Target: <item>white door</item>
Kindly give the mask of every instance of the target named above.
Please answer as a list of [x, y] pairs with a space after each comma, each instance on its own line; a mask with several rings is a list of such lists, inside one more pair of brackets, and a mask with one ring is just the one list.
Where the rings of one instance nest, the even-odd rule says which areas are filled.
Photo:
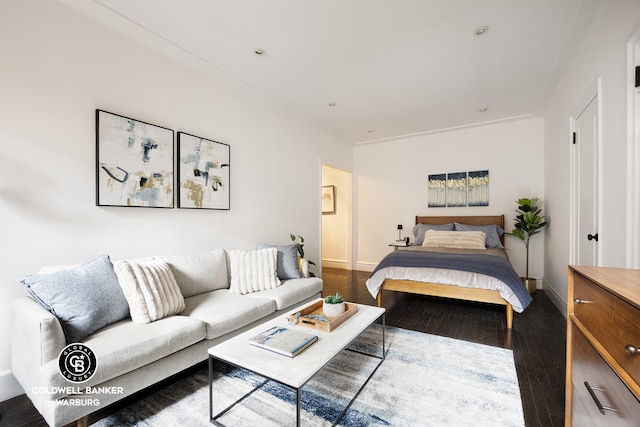
[[574, 144], [576, 164], [575, 189], [577, 198], [574, 222], [576, 255], [576, 260], [578, 265], [596, 266], [598, 262], [597, 255], [597, 247], [600, 237], [597, 230], [598, 218], [598, 157], [597, 153], [598, 129], [598, 100], [597, 96], [592, 99], [581, 113], [575, 118], [575, 127]]

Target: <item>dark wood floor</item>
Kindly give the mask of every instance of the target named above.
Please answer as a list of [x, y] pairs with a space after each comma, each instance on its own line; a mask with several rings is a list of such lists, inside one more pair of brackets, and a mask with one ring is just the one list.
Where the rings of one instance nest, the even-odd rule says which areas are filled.
[[[526, 427], [564, 426], [564, 397], [566, 320], [543, 292], [539, 290], [534, 295], [534, 302], [521, 314], [514, 313], [514, 324], [511, 333], [506, 329], [504, 308], [485, 304], [478, 304], [405, 294], [391, 293], [384, 295], [385, 306], [388, 310], [386, 318], [387, 325], [494, 346], [512, 349], [521, 390]], [[374, 305], [375, 301], [368, 292], [364, 283], [369, 273], [335, 269], [323, 268], [324, 295], [339, 293], [348, 301]], [[44, 422], [25, 395], [0, 403], [0, 426], [47, 426]], [[143, 392], [124, 403], [129, 404], [176, 380], [172, 378], [159, 386]], [[91, 418], [92, 422], [125, 405], [120, 404]]]

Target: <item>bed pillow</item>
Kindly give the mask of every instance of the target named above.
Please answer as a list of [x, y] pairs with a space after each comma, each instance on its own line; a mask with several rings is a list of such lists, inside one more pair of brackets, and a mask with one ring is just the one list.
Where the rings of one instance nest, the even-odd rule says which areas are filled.
[[488, 225], [472, 225], [457, 223], [456, 221], [455, 226], [455, 231], [483, 231], [486, 235], [486, 248], [496, 248], [505, 249], [500, 240], [500, 236], [504, 235], [504, 230], [496, 224]]
[[414, 238], [415, 245], [422, 245], [424, 238], [426, 230], [450, 231], [454, 231], [454, 226], [453, 222], [448, 224], [416, 224], [413, 228], [413, 232], [415, 239]]
[[94, 332], [108, 325], [128, 317], [129, 313], [129, 307], [119, 283], [109, 256], [105, 255], [94, 260], [76, 267], [57, 271], [47, 274], [37, 274], [24, 277], [18, 280], [26, 286], [28, 291], [35, 300], [48, 311], [58, 318], [66, 338], [67, 343], [79, 342]]
[[149, 323], [182, 312], [185, 307], [185, 302], [171, 269], [163, 260], [158, 258], [150, 260], [141, 260], [117, 261], [114, 265], [117, 276], [129, 306], [132, 320], [136, 323]]
[[298, 244], [294, 244], [282, 246], [264, 245], [266, 244], [259, 243], [256, 249], [262, 249], [275, 247], [277, 251], [277, 275], [280, 280], [295, 279], [300, 279], [302, 276], [298, 267]]
[[252, 250], [231, 250], [228, 252], [230, 265], [230, 291], [237, 294], [245, 294], [274, 288], [280, 285], [281, 283], [277, 275], [277, 251], [275, 247]]
[[439, 247], [446, 248], [471, 249], [486, 249], [485, 244], [486, 236], [484, 232], [480, 231], [449, 231], [427, 230], [425, 233], [424, 241], [422, 247], [439, 248]]

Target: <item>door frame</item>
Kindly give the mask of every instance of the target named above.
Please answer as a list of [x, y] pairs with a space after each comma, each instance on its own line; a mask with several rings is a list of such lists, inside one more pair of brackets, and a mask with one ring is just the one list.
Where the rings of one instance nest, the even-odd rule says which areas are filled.
[[640, 223], [640, 168], [640, 121], [640, 88], [635, 88], [635, 67], [640, 64], [640, 28], [627, 42], [627, 166], [627, 184], [626, 223], [627, 236], [626, 241], [626, 254], [625, 267], [630, 268], [640, 269]]
[[[578, 209], [579, 196], [578, 187], [578, 159], [576, 146], [573, 142], [573, 134], [576, 130], [576, 119], [595, 98], [597, 101], [597, 131], [595, 144], [597, 160], [596, 161], [597, 168], [596, 172], [596, 189], [598, 197], [596, 203], [596, 227], [598, 231], [602, 229], [602, 194], [603, 189], [602, 172], [603, 168], [602, 143], [602, 82], [600, 76], [592, 85], [575, 109], [575, 113], [569, 118], [569, 132], [568, 139], [570, 146], [570, 175], [569, 179], [570, 183], [569, 206], [569, 263], [573, 265], [578, 264], [578, 258], [577, 249], [579, 241], [578, 224], [576, 220]], [[602, 258], [601, 253], [602, 244], [596, 245], [596, 256], [595, 265], [598, 266]]]

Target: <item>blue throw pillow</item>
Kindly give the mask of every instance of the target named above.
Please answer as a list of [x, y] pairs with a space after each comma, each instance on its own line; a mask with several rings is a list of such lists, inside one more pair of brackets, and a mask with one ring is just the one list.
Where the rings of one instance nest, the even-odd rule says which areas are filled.
[[486, 248], [498, 248], [505, 249], [501, 242], [499, 237], [504, 234], [504, 230], [497, 225], [489, 225], [483, 226], [463, 224], [455, 222], [455, 231], [481, 231], [485, 232], [486, 236]]
[[302, 276], [298, 268], [298, 245], [296, 244], [281, 246], [267, 245], [259, 243], [256, 249], [261, 249], [275, 247], [277, 250], [277, 276], [282, 280], [302, 278]]
[[111, 262], [108, 256], [104, 255], [90, 262], [74, 268], [46, 274], [29, 275], [18, 280], [26, 286], [28, 291], [37, 302], [59, 319], [66, 338], [67, 343], [79, 342], [94, 332], [110, 324], [123, 319], [129, 316], [129, 307], [119, 283]]

